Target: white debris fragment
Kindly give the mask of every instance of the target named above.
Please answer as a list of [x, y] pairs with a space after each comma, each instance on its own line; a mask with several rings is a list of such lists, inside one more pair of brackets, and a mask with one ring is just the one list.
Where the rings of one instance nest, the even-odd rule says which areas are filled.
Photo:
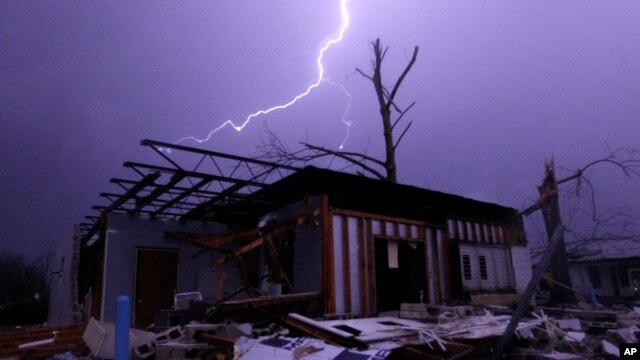
[[615, 330], [616, 335], [624, 342], [627, 343], [634, 343], [638, 342], [638, 338], [636, 337], [636, 333], [640, 332], [640, 330], [636, 325], [629, 327]]
[[580, 332], [568, 331], [565, 336], [565, 340], [572, 342], [581, 342], [586, 338], [586, 334], [582, 332]]
[[579, 331], [583, 330], [580, 321], [577, 319], [559, 319], [561, 320], [557, 320], [557, 325], [560, 329], [564, 330]]
[[605, 353], [612, 355], [616, 357], [619, 357], [619, 348], [611, 343], [605, 340], [602, 340], [602, 348]]

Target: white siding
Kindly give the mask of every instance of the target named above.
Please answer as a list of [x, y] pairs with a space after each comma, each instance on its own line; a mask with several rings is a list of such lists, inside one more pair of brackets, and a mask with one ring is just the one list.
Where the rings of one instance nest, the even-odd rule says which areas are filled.
[[419, 238], [419, 227], [416, 225], [411, 225], [411, 237], [412, 239], [416, 239]]
[[400, 224], [399, 227], [399, 237], [406, 238], [410, 238], [410, 234], [408, 233], [407, 228], [410, 225], [404, 224]]
[[378, 220], [372, 220], [372, 233], [378, 235], [376, 234], [381, 234], [381, 222]]
[[426, 264], [427, 268], [427, 272], [426, 276], [427, 278], [429, 299], [428, 299], [430, 303], [436, 303], [435, 293], [435, 289], [434, 274], [435, 274], [434, 263], [433, 235], [431, 229], [426, 229], [426, 240], [425, 247], [427, 262]]
[[394, 229], [394, 223], [392, 222], [387, 222], [389, 221], [385, 222], [386, 235], [389, 236], [396, 236]]
[[511, 248], [511, 257], [514, 274], [514, 280], [516, 288], [517, 293], [519, 294], [523, 293], [527, 286], [532, 276], [532, 265], [531, 265], [529, 252], [527, 247], [515, 246]]

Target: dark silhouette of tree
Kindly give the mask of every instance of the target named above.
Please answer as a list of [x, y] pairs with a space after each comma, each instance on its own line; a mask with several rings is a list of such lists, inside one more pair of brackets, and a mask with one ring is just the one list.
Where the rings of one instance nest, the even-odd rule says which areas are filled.
[[0, 298], [0, 325], [16, 325], [41, 323], [46, 321], [48, 305], [49, 283], [49, 270], [50, 252], [30, 262], [23, 257], [6, 252], [0, 252]]
[[305, 142], [300, 142], [302, 149], [293, 151], [272, 132], [267, 129], [268, 137], [261, 150], [267, 159], [289, 164], [302, 163], [307, 163], [317, 159], [329, 157], [344, 160], [350, 166], [357, 166], [362, 173], [393, 182], [397, 182], [397, 166], [395, 158], [396, 149], [411, 126], [412, 122], [408, 123], [397, 138], [394, 137], [394, 132], [406, 113], [414, 106], [415, 101], [403, 109], [396, 102], [396, 97], [404, 80], [416, 61], [419, 48], [415, 46], [411, 59], [393, 85], [390, 90], [383, 84], [382, 75], [382, 66], [388, 47], [382, 47], [379, 38], [371, 44], [374, 56], [372, 60], [372, 72], [371, 76], [356, 67], [356, 71], [372, 82], [375, 92], [383, 126], [383, 131], [386, 153], [385, 159], [383, 160], [370, 156], [364, 152], [353, 152], [330, 149], [326, 147]]

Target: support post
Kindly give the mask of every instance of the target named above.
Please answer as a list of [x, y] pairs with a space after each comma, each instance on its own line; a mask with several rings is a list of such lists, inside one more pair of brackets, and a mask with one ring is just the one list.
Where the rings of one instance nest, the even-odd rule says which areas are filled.
[[126, 296], [120, 296], [117, 300], [117, 311], [115, 341], [115, 360], [129, 360], [129, 341], [130, 319], [130, 299]]
[[538, 264], [534, 273], [525, 291], [519, 301], [516, 309], [509, 323], [497, 345], [493, 355], [493, 360], [501, 359], [504, 352], [508, 346], [515, 330], [526, 310], [529, 305], [530, 301], [539, 282], [550, 263], [563, 236], [564, 230], [563, 225], [558, 225], [555, 229], [541, 260]]

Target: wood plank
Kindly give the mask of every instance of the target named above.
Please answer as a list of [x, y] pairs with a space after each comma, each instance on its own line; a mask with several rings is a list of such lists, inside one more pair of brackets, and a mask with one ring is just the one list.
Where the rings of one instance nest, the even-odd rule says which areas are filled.
[[366, 247], [365, 236], [364, 231], [365, 231], [363, 218], [357, 218], [357, 235], [358, 253], [359, 281], [360, 306], [361, 312], [365, 313], [367, 312], [368, 296], [367, 289], [366, 252]]
[[375, 214], [358, 211], [343, 209], [333, 209], [333, 214], [344, 215], [354, 217], [359, 217], [368, 219], [372, 220], [376, 220], [392, 222], [403, 223], [415, 225], [422, 225], [426, 222], [417, 220], [405, 218]]
[[469, 234], [467, 223], [467, 221], [463, 220], [461, 220], [462, 225], [463, 235], [465, 241], [471, 241]]
[[517, 245], [517, 238], [516, 233], [512, 226], [508, 226], [506, 230], [507, 230], [507, 243], [510, 247], [511, 246]]
[[271, 240], [272, 236], [270, 235], [265, 237], [265, 241], [266, 247], [271, 257], [273, 262], [277, 266], [278, 270], [283, 276], [285, 282], [289, 289], [291, 293], [296, 293], [296, 291], [281, 263], [279, 259], [277, 251], [274, 246]]
[[188, 241], [191, 243], [199, 244], [202, 246], [206, 246], [219, 247], [223, 245], [235, 242], [244, 242], [249, 241], [258, 237], [260, 233], [261, 229], [257, 228], [252, 228], [252, 229], [241, 231], [226, 232], [226, 233], [210, 235], [184, 232], [166, 232], [165, 235], [184, 241]]
[[443, 276], [444, 280], [444, 291], [443, 298], [448, 301], [451, 297], [451, 287], [450, 283], [451, 279], [451, 272], [452, 274], [450, 255], [451, 257], [450, 246], [450, 241], [447, 232], [443, 232], [442, 237], [442, 251], [443, 257], [442, 257], [444, 272]]
[[367, 293], [368, 301], [368, 313], [376, 313], [377, 311], [376, 277], [375, 274], [375, 256], [374, 237], [372, 233], [372, 220], [367, 219], [366, 224], [366, 232], [365, 237], [367, 257], [367, 263], [368, 295]]
[[440, 265], [439, 267], [440, 262], [439, 255], [440, 255], [438, 243], [438, 230], [428, 228], [428, 231], [430, 231], [432, 239], [431, 243], [434, 263], [433, 265], [434, 273], [434, 279], [435, 301], [436, 304], [441, 304], [440, 277]]
[[344, 303], [344, 307], [345, 313], [351, 313], [351, 285], [350, 268], [349, 229], [349, 217], [345, 215], [341, 216], [342, 224], [342, 261], [343, 283]]
[[234, 311], [242, 309], [266, 307], [297, 302], [309, 301], [320, 298], [321, 296], [319, 292], [308, 292], [304, 293], [290, 294], [271, 296], [265, 296], [254, 298], [229, 301], [217, 305], [220, 311]]
[[241, 256], [260, 246], [262, 246], [264, 242], [264, 237], [261, 237], [248, 244], [226, 255], [220, 257], [213, 261], [210, 266], [212, 268], [216, 268], [226, 262], [230, 260]]
[[320, 197], [320, 213], [322, 248], [322, 277], [324, 301], [324, 313], [336, 313], [335, 294], [335, 277], [333, 259], [334, 254], [333, 243], [333, 235], [332, 214], [329, 208], [329, 200], [328, 195], [322, 194]]
[[425, 226], [420, 226], [419, 231], [420, 238], [422, 238], [424, 242], [424, 250], [425, 265], [424, 269], [425, 273], [425, 289], [424, 298], [428, 304], [431, 297], [429, 273], [430, 260], [428, 255], [429, 253], [428, 251], [429, 243], [427, 240]]

